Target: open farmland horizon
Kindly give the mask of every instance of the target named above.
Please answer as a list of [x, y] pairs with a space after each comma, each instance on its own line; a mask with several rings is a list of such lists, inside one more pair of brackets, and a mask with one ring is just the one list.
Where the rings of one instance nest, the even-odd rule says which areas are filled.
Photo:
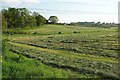
[[1, 53], [0, 56], [0, 79], [4, 80], [5, 79], [36, 79], [46, 79], [55, 80], [60, 79], [80, 80], [84, 79], [99, 80], [120, 80], [120, 73], [119, 69], [120, 65], [119, 62], [120, 58], [119, 53], [120, 55], [120, 49], [119, 38], [120, 40], [119, 31], [119, 12], [120, 6], [118, 2], [120, 0], [1, 0], [0, 3], [1, 7], [0, 8], [0, 48]]
[[[101, 78], [119, 78], [118, 65], [118, 58], [119, 60], [118, 53], [118, 34], [117, 27], [106, 28], [88, 27], [79, 26], [59, 25], [48, 24], [38, 27], [34, 28], [14, 29], [7, 29], [3, 31], [3, 78], [21, 78], [19, 77], [26, 78]], [[31, 65], [33, 66], [28, 66]]]

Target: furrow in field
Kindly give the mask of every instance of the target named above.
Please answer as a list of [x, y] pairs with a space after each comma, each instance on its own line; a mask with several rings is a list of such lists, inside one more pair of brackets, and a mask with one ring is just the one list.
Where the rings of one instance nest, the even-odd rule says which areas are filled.
[[[40, 51], [44, 51], [52, 54], [57, 54], [61, 55], [65, 57], [64, 55], [65, 55], [68, 57], [82, 58], [84, 58], [90, 60], [96, 61], [105, 62], [117, 63], [118, 65], [118, 59], [114, 58], [111, 58], [99, 56], [94, 55], [82, 54], [84, 53], [80, 54], [79, 54], [71, 52], [59, 50], [56, 50], [44, 48], [34, 46], [23, 44], [12, 42], [8, 42], [11, 44], [13, 44], [19, 47], [27, 48], [36, 50]], [[65, 53], [66, 54], [64, 54], [64, 53]]]
[[116, 77], [118, 72], [117, 73], [117, 69], [118, 69], [116, 65], [117, 65], [117, 59], [106, 58], [97, 56], [81, 54], [80, 55], [75, 53], [73, 54], [70, 53], [66, 51], [56, 50], [47, 49], [31, 46], [23, 44], [14, 43], [12, 42], [8, 42], [12, 45], [11, 47], [11, 51], [15, 52], [19, 54], [21, 54], [27, 57], [36, 59], [42, 61], [44, 64], [49, 65], [55, 67], [68, 69], [73, 71], [80, 72], [84, 74], [86, 73], [87, 74], [93, 74], [98, 76], [107, 77]]

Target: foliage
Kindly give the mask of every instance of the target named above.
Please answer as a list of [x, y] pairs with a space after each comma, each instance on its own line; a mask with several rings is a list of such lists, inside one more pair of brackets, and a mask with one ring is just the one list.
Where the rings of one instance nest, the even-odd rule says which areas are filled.
[[108, 23], [102, 22], [104, 23], [99, 22], [95, 23], [96, 22], [72, 22], [69, 24], [68, 25], [76, 26], [80, 26], [93, 27], [100, 27], [104, 28], [117, 27], [118, 25], [114, 23]]
[[48, 20], [52, 23], [54, 24], [58, 22], [58, 17], [56, 16], [50, 16], [50, 18]]
[[46, 19], [41, 15], [39, 15], [35, 17], [37, 25], [38, 26], [39, 26], [46, 23]]
[[41, 15], [37, 12], [33, 12], [32, 15], [34, 17], [38, 17], [36, 16]]
[[[31, 13], [28, 9], [24, 8], [7, 8], [9, 9], [4, 9], [0, 12], [2, 12], [3, 21], [2, 19], [3, 25], [2, 23], [4, 29], [5, 28], [20, 28], [29, 27], [27, 26], [31, 27], [36, 26], [36, 22], [38, 26], [47, 23], [45, 22], [46, 20], [42, 15], [38, 15], [39, 14], [34, 12], [32, 16]], [[36, 14], [38, 16], [35, 17]]]

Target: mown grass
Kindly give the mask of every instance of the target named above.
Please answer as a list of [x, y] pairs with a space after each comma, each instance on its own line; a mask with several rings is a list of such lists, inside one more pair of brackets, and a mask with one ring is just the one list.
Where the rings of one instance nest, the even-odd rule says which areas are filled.
[[109, 32], [109, 31], [105, 33], [101, 32], [94, 32], [94, 31], [90, 33], [86, 32], [85, 31], [83, 35], [83, 32], [82, 34], [80, 33], [76, 34], [72, 33], [68, 34], [63, 34], [59, 35], [59, 34], [54, 35], [50, 35], [42, 36], [44, 35], [37, 36], [39, 35], [35, 36], [15, 37], [10, 38], [11, 41], [20, 43], [29, 44], [35, 45], [39, 47], [45, 47], [51, 49], [70, 51], [78, 53], [82, 53], [95, 55], [111, 57], [116, 57], [116, 58], [118, 57], [117, 53], [118, 43], [117, 36], [117, 32]]
[[[117, 59], [107, 58], [95, 56], [87, 55], [72, 54], [68, 52], [64, 51], [53, 50], [47, 49], [39, 48], [32, 46], [22, 44], [12, 43], [10, 42], [12, 49], [12, 51], [17, 53], [20, 54], [21, 54], [30, 58], [37, 59], [43, 62], [48, 64], [52, 64], [52, 66], [58, 65], [56, 67], [60, 68], [58, 67], [60, 66], [65, 68], [67, 65], [69, 70], [69, 67], [74, 68], [74, 70], [77, 69], [82, 70], [80, 69], [85, 69], [80, 73], [88, 74], [88, 72], [93, 75], [95, 75], [95, 74], [103, 77], [103, 74], [108, 74], [109, 78], [111, 74], [111, 76], [116, 76], [117, 74], [117, 70], [116, 72], [117, 66]], [[95, 69], [94, 73], [93, 70], [93, 69]], [[100, 73], [101, 73], [101, 75], [97, 74]]]
[[14, 45], [17, 47], [20, 47], [26, 50], [29, 49], [35, 50], [38, 51], [43, 51], [44, 53], [44, 51], [50, 54], [57, 54], [65, 57], [66, 58], [70, 57], [73, 58], [84, 58], [88, 60], [98, 61], [103, 62], [107, 62], [116, 63], [117, 65], [118, 61], [116, 58], [112, 58], [99, 56], [92, 55], [80, 54], [75, 53], [66, 51], [59, 50], [55, 50], [43, 48], [35, 47], [36, 46], [31, 46], [23, 44], [15, 43], [11, 42], [7, 42]]
[[[3, 55], [3, 78], [85, 78], [90, 77], [88, 78], [92, 77], [88, 75], [84, 75], [69, 71], [70, 70], [64, 70], [55, 68], [49, 67], [36, 60], [24, 57], [10, 51], [9, 50], [9, 46], [8, 44], [4, 44], [6, 45], [4, 51], [5, 49], [5, 53]], [[96, 76], [91, 76], [94, 77]]]
[[[9, 49], [7, 48], [4, 49], [5, 53], [7, 53], [3, 58], [3, 66], [5, 66], [3, 76], [6, 77], [11, 77], [9, 76], [16, 77], [29, 77], [33, 77], [46, 78], [46, 77], [51, 78], [75, 78], [73, 77], [79, 78], [77, 77], [82, 78], [87, 77], [85, 78], [96, 77], [105, 77], [109, 78], [111, 77], [115, 77], [117, 78], [119, 74], [117, 64], [118, 66], [118, 40], [116, 39], [120, 38], [118, 36], [117, 28], [99, 28], [91, 27], [93, 28], [87, 27], [83, 27], [59, 25], [45, 25], [43, 26], [34, 28], [20, 29], [15, 30], [13, 29], [9, 30], [5, 30], [3, 36], [4, 34], [3, 40], [7, 41], [5, 44], [9, 45]], [[25, 72], [26, 73], [22, 74], [24, 70]], [[12, 74], [8, 73], [11, 72]]]

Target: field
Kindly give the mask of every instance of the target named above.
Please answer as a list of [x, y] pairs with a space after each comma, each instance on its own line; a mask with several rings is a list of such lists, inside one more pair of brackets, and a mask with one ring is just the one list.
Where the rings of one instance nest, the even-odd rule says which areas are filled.
[[3, 78], [55, 78], [118, 78], [120, 73], [118, 71], [118, 58], [119, 60], [118, 52], [119, 54], [118, 45], [118, 37], [119, 39], [118, 33], [118, 29], [116, 28], [101, 28], [76, 26], [60, 25], [45, 25], [38, 27], [34, 28], [18, 29], [12, 29], [3, 31]]

